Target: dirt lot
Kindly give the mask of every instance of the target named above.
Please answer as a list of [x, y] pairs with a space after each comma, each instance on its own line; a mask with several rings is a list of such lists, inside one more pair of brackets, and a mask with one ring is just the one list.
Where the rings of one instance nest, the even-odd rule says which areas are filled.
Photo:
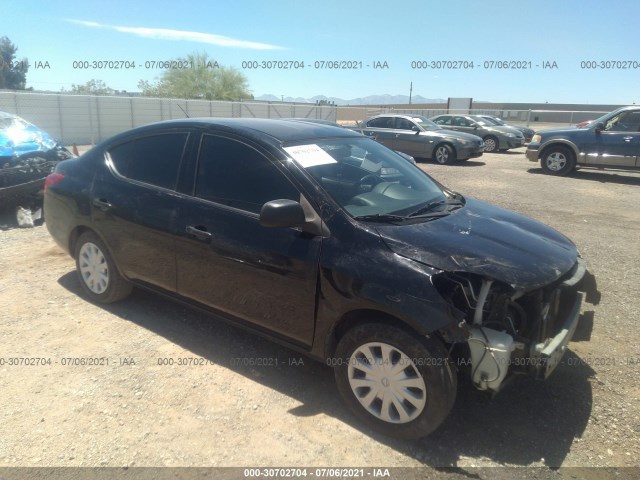
[[[522, 150], [490, 155], [452, 167], [423, 163], [422, 168], [456, 191], [529, 215], [562, 231], [577, 244], [597, 282], [601, 297], [596, 305], [584, 304], [584, 313], [594, 312], [594, 331], [590, 342], [573, 342], [564, 362], [546, 383], [518, 378], [494, 399], [479, 393], [461, 378], [458, 399], [448, 421], [430, 437], [417, 442], [397, 441], [379, 436], [361, 427], [340, 402], [330, 369], [286, 349], [147, 292], [137, 291], [126, 301], [108, 307], [94, 305], [81, 298], [72, 260], [52, 242], [45, 227], [0, 231], [0, 466], [418, 466], [435, 473], [439, 467], [459, 467], [451, 475], [474, 476], [465, 469], [486, 466], [538, 466], [549, 472], [557, 466], [637, 466], [640, 453], [640, 337], [638, 333], [640, 268], [640, 174], [581, 170], [569, 179], [543, 175], [538, 165], [526, 161]], [[252, 366], [245, 363], [254, 358], [267, 359], [278, 366]], [[79, 358], [98, 359], [98, 365], [81, 365]], [[20, 358], [31, 359], [32, 365], [10, 365]]]

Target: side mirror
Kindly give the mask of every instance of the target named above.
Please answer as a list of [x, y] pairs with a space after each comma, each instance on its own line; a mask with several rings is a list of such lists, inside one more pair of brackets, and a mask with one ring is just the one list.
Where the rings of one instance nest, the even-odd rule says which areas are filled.
[[605, 128], [604, 122], [599, 122], [595, 124], [594, 130], [597, 132], [603, 131]]
[[271, 200], [264, 204], [261, 209], [259, 219], [260, 225], [269, 228], [280, 228], [300, 226], [306, 223], [305, 213], [301, 204], [295, 201], [287, 199]]

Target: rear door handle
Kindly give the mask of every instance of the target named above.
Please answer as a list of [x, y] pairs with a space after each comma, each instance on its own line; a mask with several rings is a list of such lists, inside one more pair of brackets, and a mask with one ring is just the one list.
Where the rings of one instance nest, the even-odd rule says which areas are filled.
[[194, 236], [202, 240], [207, 240], [212, 238], [212, 234], [209, 232], [207, 232], [205, 227], [203, 226], [187, 226], [185, 230], [189, 234]]
[[633, 138], [632, 136], [626, 136], [628, 137], [623, 137], [623, 140], [626, 142], [630, 142], [634, 139]]
[[103, 211], [107, 211], [113, 207], [114, 206], [107, 201], [103, 199], [99, 199], [97, 198], [92, 200], [92, 204], [96, 207]]

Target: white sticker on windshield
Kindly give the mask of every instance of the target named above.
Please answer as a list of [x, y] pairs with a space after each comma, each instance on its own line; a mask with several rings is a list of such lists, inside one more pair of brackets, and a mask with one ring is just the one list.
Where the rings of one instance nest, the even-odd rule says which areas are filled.
[[302, 145], [289, 147], [285, 147], [284, 150], [296, 160], [303, 168], [307, 168], [318, 165], [337, 163], [338, 162], [324, 150], [316, 144], [310, 144], [308, 145]]

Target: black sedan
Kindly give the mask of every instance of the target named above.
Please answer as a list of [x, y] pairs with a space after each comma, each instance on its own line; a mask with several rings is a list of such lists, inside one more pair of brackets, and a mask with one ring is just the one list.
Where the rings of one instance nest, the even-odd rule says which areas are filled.
[[79, 158], [61, 162], [45, 183], [45, 211], [48, 229], [57, 243], [75, 258], [81, 288], [90, 301], [109, 303], [125, 298], [134, 285], [176, 297], [210, 311], [213, 315], [274, 339], [334, 367], [337, 386], [347, 405], [370, 427], [396, 437], [415, 438], [430, 434], [447, 417], [456, 397], [457, 369], [465, 370], [476, 389], [498, 391], [507, 377], [519, 372], [546, 379], [560, 361], [576, 327], [582, 298], [576, 287], [585, 271], [574, 244], [555, 230], [535, 221], [449, 190], [388, 148], [355, 132], [336, 127], [297, 121], [256, 119], [184, 119], [140, 127], [103, 142]]

